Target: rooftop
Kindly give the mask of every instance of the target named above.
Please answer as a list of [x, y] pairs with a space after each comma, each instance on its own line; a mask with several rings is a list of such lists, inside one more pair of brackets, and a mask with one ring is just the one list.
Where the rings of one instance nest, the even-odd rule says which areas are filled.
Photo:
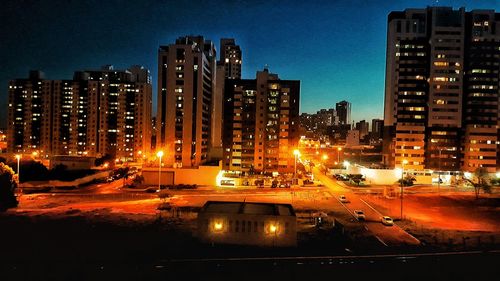
[[216, 213], [239, 214], [266, 215], [281, 216], [295, 216], [295, 213], [293, 209], [292, 205], [288, 204], [264, 203], [251, 202], [238, 202], [216, 201], [207, 201], [203, 207], [200, 212], [203, 213]]

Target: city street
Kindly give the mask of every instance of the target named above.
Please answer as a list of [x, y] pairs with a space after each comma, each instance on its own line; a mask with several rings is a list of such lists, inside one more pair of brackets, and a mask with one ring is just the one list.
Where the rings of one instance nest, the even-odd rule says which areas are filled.
[[392, 246], [404, 244], [413, 245], [418, 245], [420, 242], [414, 237], [395, 224], [392, 226], [386, 226], [381, 223], [381, 217], [388, 214], [382, 214], [349, 189], [344, 187], [336, 181], [325, 175], [316, 166], [313, 170], [313, 175], [327, 186], [334, 197], [338, 199], [340, 195], [345, 195], [349, 201], [349, 203], [344, 203], [337, 201], [344, 206], [347, 212], [349, 212], [354, 218], [354, 210], [362, 210], [366, 216], [366, 221], [360, 221], [364, 226], [366, 230], [372, 232], [375, 237], [383, 244], [387, 246]]

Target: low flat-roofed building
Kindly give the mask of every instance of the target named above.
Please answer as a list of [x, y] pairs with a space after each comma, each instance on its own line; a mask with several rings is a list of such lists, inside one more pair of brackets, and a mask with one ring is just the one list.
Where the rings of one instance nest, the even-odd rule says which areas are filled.
[[94, 167], [95, 161], [95, 157], [77, 156], [62, 155], [58, 155], [56, 156], [52, 156], [50, 159], [50, 169], [52, 169], [59, 165], [65, 165], [67, 170], [88, 170]]
[[291, 204], [244, 202], [207, 201], [198, 214], [198, 233], [201, 240], [208, 243], [250, 245], [278, 247], [295, 247], [297, 242], [296, 216]]

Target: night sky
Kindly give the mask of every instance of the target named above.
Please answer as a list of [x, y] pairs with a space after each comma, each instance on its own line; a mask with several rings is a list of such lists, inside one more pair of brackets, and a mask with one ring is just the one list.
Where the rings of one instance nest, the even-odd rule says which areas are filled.
[[119, 70], [134, 64], [143, 65], [152, 71], [153, 83], [153, 99], [156, 104], [157, 46], [171, 44], [177, 37], [185, 35], [202, 35], [215, 42], [218, 49], [220, 37], [233, 37], [243, 50], [243, 78], [255, 78], [255, 73], [267, 64], [271, 72], [280, 74], [280, 78], [301, 80], [301, 112], [314, 112], [322, 108], [334, 107], [335, 102], [345, 99], [353, 103], [353, 120], [382, 118], [385, 68], [386, 23], [388, 12], [408, 8], [423, 8], [430, 5], [461, 7], [465, 6], [468, 11], [472, 9], [495, 9], [500, 12], [500, 0], [445, 1], [427, 0], [401, 0], [259, 1], [232, 0], [222, 1], [145, 0], [137, 1], [115, 0], [62, 0], [58, 1], [40, 0], [1, 0], [0, 5], [0, 109], [0, 126], [6, 127], [6, 117], [8, 80], [27, 77], [29, 70], [38, 69], [44, 71], [48, 79], [70, 79], [75, 70], [96, 69], [105, 64], [112, 64]]

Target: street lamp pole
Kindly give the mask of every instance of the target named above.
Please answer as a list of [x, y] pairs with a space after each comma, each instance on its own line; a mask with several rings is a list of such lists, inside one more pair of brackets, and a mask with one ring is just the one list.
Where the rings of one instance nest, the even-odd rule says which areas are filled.
[[18, 155], [15, 155], [16, 160], [17, 158], [17, 168], [18, 180], [18, 184], [20, 184], [20, 161], [21, 155], [17, 154]]
[[296, 178], [297, 174], [297, 159], [300, 154], [300, 151], [297, 149], [296, 148], [293, 152], [294, 156], [294, 179]]
[[340, 152], [342, 149], [343, 148], [339, 147], [337, 149], [337, 162], [340, 163]]
[[158, 188], [158, 192], [160, 192], [161, 188], [161, 168], [162, 162], [161, 160], [163, 155], [163, 151], [159, 151], [157, 154], [157, 155], [159, 158], [159, 175]]
[[401, 206], [400, 211], [401, 211], [400, 215], [400, 219], [403, 220], [403, 196], [404, 190], [403, 186], [404, 178], [404, 165], [408, 163], [408, 162], [405, 158], [403, 161], [402, 159], [402, 164], [401, 181], [400, 204]]
[[438, 195], [440, 195], [440, 184], [441, 180], [440, 176], [441, 172], [441, 154], [442, 150], [440, 147], [439, 152], [439, 157], [438, 162], [439, 166], [438, 171]]
[[326, 163], [328, 159], [328, 155], [324, 154], [322, 157], [324, 161], [323, 166], [324, 164], [325, 172], [325, 176], [327, 173], [327, 169], [328, 171], [327, 164], [328, 163]]

